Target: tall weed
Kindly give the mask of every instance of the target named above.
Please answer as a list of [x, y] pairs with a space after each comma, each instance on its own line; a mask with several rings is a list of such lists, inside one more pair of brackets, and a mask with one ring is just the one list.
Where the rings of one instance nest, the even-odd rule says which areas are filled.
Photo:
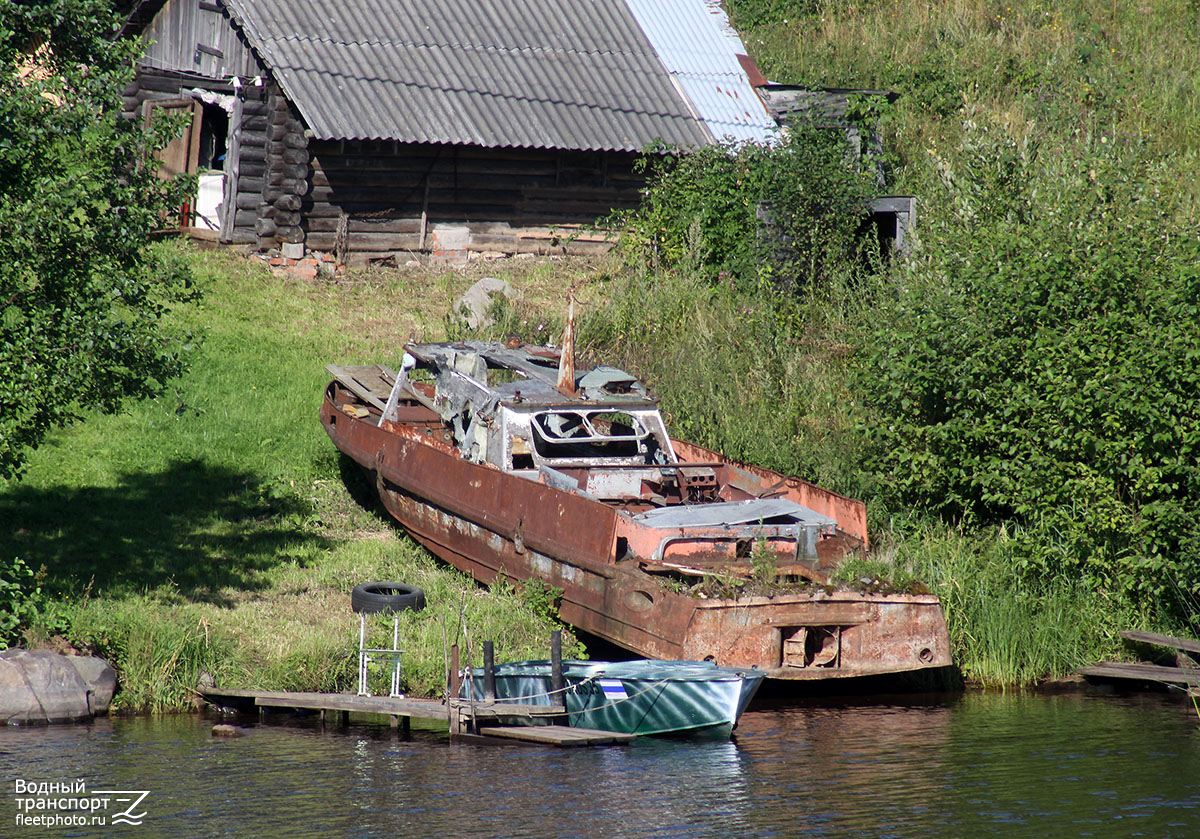
[[852, 484], [852, 425], [846, 412], [844, 355], [848, 347], [839, 338], [842, 314], [828, 289], [784, 296], [770, 288], [751, 294], [728, 282], [713, 284], [695, 275], [658, 274], [638, 275], [619, 281], [607, 304], [596, 307], [581, 321], [579, 347], [593, 361], [623, 366], [645, 379], [662, 401], [674, 436], [718, 449], [734, 457], [793, 474], [798, 471], [844, 490]]
[[1044, 679], [1066, 676], [1079, 667], [1117, 653], [1114, 640], [1118, 630], [1133, 624], [1137, 617], [1121, 610], [1113, 600], [1081, 583], [1059, 578], [1031, 581], [1014, 573], [1014, 541], [1002, 527], [970, 531], [923, 522], [877, 533], [875, 555], [889, 558], [884, 575], [919, 578], [941, 601], [959, 667], [971, 682], [992, 686], [1032, 684]]

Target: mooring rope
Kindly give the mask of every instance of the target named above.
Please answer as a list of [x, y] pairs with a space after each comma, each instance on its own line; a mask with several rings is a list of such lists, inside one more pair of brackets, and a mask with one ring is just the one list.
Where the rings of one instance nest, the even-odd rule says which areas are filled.
[[[565, 713], [549, 712], [530, 712], [530, 716], [569, 716], [607, 709], [618, 705], [623, 702], [631, 700], [667, 683], [670, 679], [662, 679], [651, 684], [644, 689], [632, 694], [628, 694], [623, 698], [612, 700], [604, 704], [575, 711], [565, 711]], [[591, 678], [601, 678], [599, 675]], [[572, 688], [580, 686], [575, 684]]]
[[[542, 696], [552, 696], [555, 694], [564, 694], [571, 690], [583, 687], [583, 685], [594, 681], [599, 678], [605, 678], [599, 673], [594, 673], [594, 675], [588, 677], [582, 681], [575, 684], [569, 684], [557, 690], [548, 690], [543, 694], [531, 694], [527, 696], [505, 696], [503, 700], [497, 698], [496, 702], [519, 702], [523, 700], [536, 699], [541, 699]], [[531, 676], [528, 678], [540, 678], [537, 676]]]
[[[576, 684], [567, 685], [562, 688], [532, 695], [511, 697], [507, 696], [502, 699], [495, 700], [501, 703], [515, 703], [522, 700], [526, 700], [552, 696], [561, 693], [565, 693], [576, 689], [581, 686], [599, 678], [604, 678], [599, 673], [587, 677]], [[538, 678], [536, 675], [529, 678]], [[472, 676], [468, 675], [468, 681]]]

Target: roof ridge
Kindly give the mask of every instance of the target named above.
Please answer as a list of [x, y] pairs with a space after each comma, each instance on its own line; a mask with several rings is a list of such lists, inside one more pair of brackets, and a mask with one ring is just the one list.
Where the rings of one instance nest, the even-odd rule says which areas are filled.
[[639, 51], [624, 49], [585, 49], [562, 47], [551, 47], [532, 45], [509, 47], [495, 44], [450, 42], [425, 42], [385, 39], [355, 40], [294, 35], [260, 36], [260, 41], [289, 42], [306, 42], [336, 46], [383, 46], [409, 48], [438, 48], [449, 49], [492, 50], [504, 52], [560, 53], [572, 55], [602, 55], [635, 57], [656, 55], [651, 51]]

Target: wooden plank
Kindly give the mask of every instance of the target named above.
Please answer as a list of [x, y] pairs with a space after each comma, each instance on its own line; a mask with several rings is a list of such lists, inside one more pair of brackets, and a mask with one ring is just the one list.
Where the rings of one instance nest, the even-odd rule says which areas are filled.
[[449, 713], [446, 705], [438, 700], [399, 697], [373, 696], [364, 697], [350, 694], [338, 694], [270, 691], [247, 689], [214, 688], [201, 691], [201, 695], [208, 701], [217, 704], [223, 704], [222, 700], [237, 699], [253, 699], [256, 706], [263, 707], [274, 707], [346, 712], [373, 713], [438, 720], [448, 720]]
[[211, 688], [199, 692], [206, 698], [222, 698], [226, 697], [241, 698], [253, 698], [262, 693], [262, 691], [251, 689], [221, 688]]
[[[348, 238], [349, 251], [373, 253], [414, 252], [420, 248], [419, 233], [403, 234], [385, 234], [351, 233]], [[315, 250], [332, 251], [336, 242], [336, 233], [314, 233], [309, 237], [310, 245]]]
[[1200, 653], [1200, 642], [1146, 631], [1123, 631], [1118, 634], [1123, 639], [1195, 653]]
[[325, 368], [332, 376], [348, 388], [353, 393], [382, 411], [390, 395], [396, 373], [380, 365], [364, 366], [347, 366], [330, 364]]
[[1193, 670], [1153, 665], [1112, 662], [1104, 662], [1098, 665], [1082, 668], [1076, 672], [1086, 677], [1094, 677], [1182, 684], [1190, 686], [1200, 686], [1200, 670]]
[[[350, 218], [347, 225], [349, 234], [364, 233], [395, 233], [418, 234], [420, 230], [419, 218], [406, 218], [384, 219], [372, 221]], [[335, 233], [337, 229], [338, 209], [327, 205], [317, 205], [305, 214], [309, 221], [309, 232], [320, 232]]]
[[236, 218], [236, 204], [241, 187], [239, 183], [241, 160], [240, 156], [242, 131], [239, 127], [243, 125], [243, 99], [235, 96], [228, 123], [235, 128], [228, 133], [228, 142], [225, 160], [225, 176], [223, 186], [224, 190], [220, 216], [220, 231], [222, 241], [232, 242]]
[[636, 735], [624, 733], [548, 725], [546, 726], [511, 726], [507, 727], [487, 726], [478, 728], [478, 733], [483, 736], [503, 738], [565, 747], [627, 743], [636, 739]]
[[450, 699], [449, 704], [459, 709], [464, 716], [474, 714], [476, 718], [483, 717], [545, 717], [566, 714], [566, 708], [561, 705], [532, 705], [499, 700], [494, 702], [480, 701], [473, 702], [463, 699]]
[[413, 716], [425, 719], [449, 721], [448, 707], [437, 700], [429, 700], [376, 696], [364, 697], [346, 694], [295, 693], [283, 692], [261, 692], [255, 698], [255, 704], [260, 707], [278, 707], [317, 710], [330, 710], [346, 712], [371, 713], [386, 715]]

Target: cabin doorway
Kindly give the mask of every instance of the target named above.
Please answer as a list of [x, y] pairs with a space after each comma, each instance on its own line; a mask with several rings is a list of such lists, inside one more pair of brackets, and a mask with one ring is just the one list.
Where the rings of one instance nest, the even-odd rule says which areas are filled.
[[147, 127], [154, 120], [168, 114], [182, 114], [183, 130], [154, 156], [160, 161], [158, 176], [168, 181], [180, 174], [196, 175], [197, 188], [180, 207], [173, 221], [175, 228], [192, 235], [216, 238], [222, 234], [223, 225], [232, 215], [224, 212], [229, 144], [230, 116], [220, 101], [206, 102], [190, 97], [148, 100], [144, 103], [143, 122]]

